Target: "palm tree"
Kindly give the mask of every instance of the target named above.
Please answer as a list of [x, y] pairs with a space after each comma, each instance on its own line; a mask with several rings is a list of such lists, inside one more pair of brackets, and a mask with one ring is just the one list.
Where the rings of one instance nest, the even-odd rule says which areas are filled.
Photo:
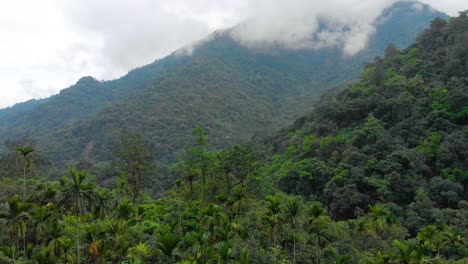
[[160, 231], [158, 236], [157, 236], [155, 244], [157, 249], [161, 252], [167, 257], [171, 259], [176, 255], [177, 255], [177, 248], [182, 239], [182, 237], [176, 234], [172, 233], [169, 226], [164, 226]]
[[137, 207], [133, 204], [131, 200], [127, 198], [124, 198], [118, 203], [116, 213], [118, 217], [123, 219], [127, 220], [131, 217], [135, 215], [137, 211]]
[[336, 264], [342, 264], [351, 263], [352, 258], [351, 255], [347, 254], [345, 254], [343, 255], [338, 252], [338, 250], [333, 247], [330, 250], [332, 254], [334, 262], [333, 260], [333, 263]]
[[72, 240], [66, 237], [65, 238], [65, 234], [63, 224], [61, 220], [55, 219], [50, 221], [49, 228], [44, 231], [43, 236], [45, 240], [45, 244], [47, 245], [47, 252], [48, 257], [51, 261], [51, 263], [58, 263], [61, 258], [65, 254], [65, 250], [72, 242]]
[[242, 202], [247, 196], [247, 194], [245, 188], [241, 186], [236, 186], [238, 187], [234, 189], [234, 193], [233, 196], [236, 202], [235, 203], [237, 202], [237, 212], [234, 213], [237, 214], [235, 215], [240, 216], [242, 209]]
[[390, 211], [385, 207], [379, 204], [376, 204], [372, 206], [369, 206], [370, 211], [369, 215], [371, 216], [370, 226], [375, 235], [382, 233], [387, 235], [387, 240], [391, 239], [389, 238], [388, 228], [389, 224], [393, 223], [394, 221], [393, 217]]
[[415, 242], [411, 240], [404, 242], [398, 240], [394, 240], [392, 244], [397, 248], [398, 252], [397, 256], [396, 254], [395, 256], [397, 263], [406, 264], [410, 264], [413, 259], [418, 258], [417, 246]]
[[311, 231], [315, 236], [316, 241], [315, 245], [316, 249], [316, 264], [320, 264], [320, 254], [321, 256], [320, 247], [320, 242], [328, 233], [327, 229], [329, 225], [332, 221], [329, 216], [325, 215], [325, 209], [321, 205], [317, 203], [313, 203], [309, 209], [309, 213], [308, 224]]
[[295, 198], [289, 198], [286, 203], [286, 216], [293, 231], [293, 263], [296, 263], [296, 239], [297, 231], [296, 233], [299, 223], [299, 219], [300, 213], [302, 209], [302, 205], [301, 200], [297, 197], [293, 197]]
[[215, 248], [217, 248], [219, 254], [217, 263], [221, 264], [225, 264], [232, 263], [233, 255], [233, 251], [231, 242], [227, 241], [222, 241], [224, 242], [220, 242], [215, 245]]
[[278, 214], [275, 214], [271, 215], [267, 215], [263, 217], [263, 221], [266, 223], [267, 227], [266, 233], [267, 235], [270, 239], [272, 247], [276, 247], [276, 235], [279, 223], [280, 223], [280, 218]]
[[91, 203], [97, 201], [99, 197], [95, 189], [95, 185], [86, 182], [88, 174], [84, 171], [76, 171], [72, 169], [70, 171], [71, 177], [71, 181], [64, 177], [60, 181], [60, 189], [59, 198], [60, 204], [64, 205], [68, 205], [70, 210], [74, 212], [77, 216], [76, 227], [76, 243], [77, 263], [80, 264], [80, 244], [79, 237], [80, 233], [79, 228], [79, 219], [83, 212], [85, 208], [83, 206]]
[[387, 253], [382, 253], [379, 249], [375, 255], [368, 255], [363, 257], [362, 262], [364, 264], [387, 264], [391, 263], [391, 254]]
[[33, 223], [33, 230], [35, 243], [39, 242], [38, 241], [42, 240], [40, 237], [44, 232], [49, 223], [47, 221], [51, 216], [52, 215], [47, 206], [35, 206], [33, 209], [32, 215]]
[[212, 257], [212, 255], [210, 251], [209, 243], [209, 239], [211, 236], [211, 234], [203, 229], [200, 229], [197, 233], [193, 232], [191, 233], [192, 245], [192, 254], [196, 261], [196, 263], [207, 263]]
[[263, 221], [267, 224], [267, 228], [266, 232], [268, 237], [270, 238], [272, 246], [276, 248], [276, 236], [277, 230], [279, 227], [281, 220], [281, 218], [279, 214], [280, 212], [280, 200], [278, 197], [272, 196], [267, 196], [266, 199], [268, 202], [267, 208], [268, 210], [267, 214], [263, 217]]
[[23, 239], [23, 250], [26, 251], [26, 238], [27, 222], [30, 218], [29, 209], [29, 205], [21, 202], [18, 195], [15, 195], [4, 203], [0, 205], [0, 218], [5, 226], [9, 228], [10, 237], [11, 241], [15, 241], [17, 251], [19, 251], [20, 245], [19, 246], [21, 236]]
[[448, 230], [445, 232], [445, 236], [452, 248], [456, 248], [457, 245], [461, 245], [464, 244], [463, 233], [464, 232], [460, 229], [457, 229], [453, 230]]
[[25, 164], [23, 167], [23, 193], [22, 202], [25, 203], [26, 197], [26, 169], [29, 169], [31, 165], [31, 163], [28, 157], [28, 155], [34, 151], [35, 150], [31, 147], [29, 146], [26, 146], [22, 147], [18, 147], [17, 146], [16, 151], [22, 155], [25, 162]]
[[449, 231], [445, 225], [440, 224], [436, 225], [429, 225], [423, 228], [417, 235], [417, 239], [420, 243], [424, 249], [435, 252], [439, 257], [441, 249], [451, 243], [450, 238], [447, 234], [449, 234]]

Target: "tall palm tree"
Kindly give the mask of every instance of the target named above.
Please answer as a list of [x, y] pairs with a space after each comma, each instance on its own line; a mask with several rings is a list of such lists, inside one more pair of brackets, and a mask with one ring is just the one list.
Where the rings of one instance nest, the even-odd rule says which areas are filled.
[[46, 206], [34, 206], [34, 207], [32, 211], [33, 229], [34, 237], [34, 242], [37, 243], [42, 240], [41, 235], [44, 234], [44, 230], [49, 226], [49, 221], [47, 221], [51, 216], [52, 215], [48, 207]]
[[88, 173], [84, 171], [76, 171], [72, 168], [70, 171], [71, 178], [71, 182], [68, 178], [64, 177], [60, 180], [60, 187], [59, 200], [60, 204], [69, 206], [70, 211], [74, 212], [77, 216], [76, 227], [76, 243], [77, 263], [80, 264], [80, 244], [79, 237], [80, 233], [79, 228], [79, 220], [85, 209], [85, 206], [94, 202], [99, 202], [99, 197], [96, 191], [94, 184], [88, 183], [87, 182]]
[[280, 204], [281, 206], [280, 200], [278, 197], [272, 196], [267, 196], [266, 199], [268, 202], [267, 208], [268, 210], [267, 214], [263, 217], [263, 221], [267, 224], [267, 228], [266, 232], [268, 237], [270, 238], [272, 246], [276, 248], [276, 234], [278, 229], [281, 222], [280, 209], [281, 211]]
[[174, 256], [178, 254], [177, 250], [178, 244], [182, 241], [182, 237], [172, 232], [171, 231], [169, 226], [164, 226], [160, 231], [156, 238], [155, 245], [158, 250], [168, 258], [172, 261]]
[[234, 258], [233, 254], [232, 243], [229, 241], [223, 241], [218, 243], [214, 246], [218, 251], [218, 256], [217, 263], [222, 264], [228, 264], [233, 262], [233, 258]]
[[286, 216], [293, 231], [293, 263], [296, 263], [296, 238], [297, 232], [296, 232], [299, 225], [299, 219], [300, 213], [302, 209], [302, 205], [301, 200], [297, 197], [292, 197], [294, 198], [289, 198], [286, 203]]
[[211, 236], [211, 234], [207, 231], [203, 229], [201, 229], [197, 232], [192, 232], [191, 235], [191, 240], [192, 246], [191, 248], [192, 254], [197, 263], [207, 263], [213, 256], [211, 251], [210, 250], [209, 240]]
[[4, 203], [0, 205], [0, 218], [5, 226], [9, 229], [10, 237], [11, 241], [15, 241], [17, 252], [19, 251], [20, 245], [20, 237], [24, 238], [23, 239], [23, 248], [26, 252], [26, 236], [27, 222], [30, 218], [29, 209], [29, 205], [24, 203], [20, 202], [19, 196], [15, 195]]
[[49, 222], [49, 228], [45, 229], [43, 233], [44, 241], [47, 246], [48, 260], [49, 258], [51, 262], [55, 263], [59, 262], [60, 259], [64, 253], [67, 244], [73, 243], [70, 239], [64, 236], [65, 234], [63, 224], [59, 219], [54, 219]]
[[320, 242], [326, 237], [329, 232], [328, 227], [332, 221], [329, 216], [325, 215], [325, 209], [317, 203], [314, 203], [309, 210], [310, 215], [308, 219], [308, 224], [310, 229], [315, 236], [316, 241], [315, 245], [316, 249], [316, 263], [319, 264], [320, 262], [320, 254], [321, 256], [320, 247]]
[[26, 197], [26, 169], [29, 169], [31, 165], [30, 159], [27, 156], [35, 150], [31, 147], [29, 146], [24, 146], [22, 147], [18, 147], [17, 146], [16, 151], [22, 155], [25, 163], [23, 167], [23, 193], [22, 202], [25, 203]]

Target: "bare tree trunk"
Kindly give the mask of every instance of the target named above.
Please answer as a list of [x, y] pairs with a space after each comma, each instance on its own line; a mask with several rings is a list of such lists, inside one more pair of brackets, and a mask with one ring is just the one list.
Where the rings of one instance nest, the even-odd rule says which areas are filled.
[[293, 235], [293, 263], [295, 264], [296, 262], [296, 242], [295, 235]]
[[78, 264], [82, 263], [80, 261], [80, 247], [79, 230], [79, 225], [78, 220], [77, 218], [76, 227], [76, 244], [77, 258], [77, 262]]
[[229, 173], [226, 173], [226, 183], [227, 187], [226, 185], [227, 189], [227, 197], [228, 199], [230, 195], [231, 183], [230, 185]]
[[23, 192], [22, 203], [24, 204], [26, 200], [26, 164], [23, 169]]
[[77, 197], [76, 200], [79, 214], [78, 215], [76, 221], [76, 242], [77, 260], [77, 264], [79, 264], [81, 263], [80, 258], [80, 247], [79, 230], [79, 221], [81, 214], [81, 205], [79, 197]]
[[193, 200], [194, 199], [193, 194], [193, 180], [191, 177], [189, 181], [190, 183], [190, 199]]
[[320, 263], [319, 246], [319, 235], [317, 235], [316, 244], [316, 264], [319, 264]]
[[23, 250], [25, 254], [25, 258], [26, 256], [26, 233], [24, 230], [23, 235]]

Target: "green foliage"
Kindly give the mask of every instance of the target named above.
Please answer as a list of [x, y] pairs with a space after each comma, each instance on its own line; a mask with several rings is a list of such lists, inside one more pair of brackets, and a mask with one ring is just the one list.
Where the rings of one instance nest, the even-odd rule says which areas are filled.
[[422, 140], [420, 144], [417, 148], [418, 151], [422, 154], [431, 159], [435, 158], [437, 154], [440, 144], [442, 140], [442, 136], [437, 132], [430, 132], [429, 135], [428, 139], [426, 139]]
[[[415, 13], [410, 3], [397, 3], [381, 15], [386, 18], [376, 25], [376, 31], [365, 49], [354, 56], [343, 56], [341, 47], [288, 51], [277, 49], [266, 52], [254, 52], [233, 40], [228, 31], [213, 33], [212, 38], [197, 47], [191, 56], [185, 56], [178, 52], [148, 65], [133, 70], [119, 79], [101, 82], [92, 77], [83, 77], [74, 85], [47, 99], [31, 101], [0, 111], [0, 141], [28, 134], [35, 136], [60, 170], [68, 163], [75, 164], [84, 160], [93, 164], [110, 160], [120, 139], [120, 132], [123, 126], [142, 133], [145, 140], [151, 143], [149, 147], [160, 161], [174, 162], [190, 138], [192, 129], [198, 126], [206, 127], [213, 136], [209, 148], [218, 148], [245, 142], [258, 132], [273, 131], [291, 123], [299, 115], [309, 111], [311, 103], [328, 87], [342, 86], [358, 77], [365, 62], [378, 55], [382, 55], [389, 44], [393, 43], [399, 48], [409, 46], [419, 33], [436, 17], [445, 15], [427, 8]], [[375, 87], [364, 85], [362, 92], [369, 95], [375, 93]]]
[[125, 186], [121, 186], [123, 190], [129, 190], [126, 194], [131, 196], [134, 202], [135, 201], [140, 198], [140, 194], [145, 188], [149, 182], [149, 176], [155, 171], [155, 164], [153, 156], [150, 150], [144, 142], [141, 135], [129, 132], [127, 129], [123, 129], [120, 143], [117, 148], [116, 153], [116, 160], [115, 162], [119, 170], [122, 174], [126, 182], [121, 182], [121, 184], [128, 184], [129, 189]]
[[[141, 136], [126, 135], [122, 138], [118, 158], [122, 164], [116, 168], [118, 175], [124, 175], [108, 188], [99, 186], [87, 171], [71, 169], [69, 175], [56, 181], [37, 177], [27, 182], [31, 192], [23, 202], [19, 197], [21, 179], [6, 177], [0, 178], [0, 262], [6, 263], [348, 263], [465, 263], [468, 250], [467, 153], [466, 124], [449, 113], [457, 113], [464, 110], [467, 74], [451, 62], [444, 62], [445, 56], [464, 55], [461, 33], [468, 31], [466, 12], [458, 18], [443, 23], [437, 19], [412, 47], [401, 51], [389, 47], [387, 57], [371, 63], [358, 84], [320, 102], [312, 113], [289, 128], [263, 140], [264, 147], [251, 143], [252, 150], [241, 145], [210, 151], [207, 129], [195, 128], [192, 140], [186, 140], [186, 151], [174, 168], [177, 175], [176, 184], [157, 199], [145, 194], [144, 184], [138, 186], [141, 195], [128, 197], [129, 185], [136, 184], [131, 172], [144, 171], [154, 158]], [[18, 159], [9, 159], [14, 152], [2, 157], [2, 166]], [[35, 149], [30, 158], [41, 151]]]

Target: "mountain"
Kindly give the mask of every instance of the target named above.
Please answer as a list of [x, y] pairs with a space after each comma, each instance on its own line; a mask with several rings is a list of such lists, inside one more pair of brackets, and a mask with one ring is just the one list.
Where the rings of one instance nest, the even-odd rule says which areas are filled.
[[[468, 12], [464, 12], [460, 17], [452, 20], [437, 19], [432, 22], [430, 28], [422, 33], [415, 44], [402, 51], [388, 50], [385, 58], [378, 58], [367, 65], [359, 80], [340, 92], [327, 91], [316, 106], [313, 112], [300, 118], [292, 125], [273, 136], [251, 145], [256, 145], [265, 160], [257, 185], [267, 189], [277, 186], [286, 192], [316, 199], [326, 205], [331, 215], [339, 220], [357, 217], [360, 210], [366, 210], [369, 204], [384, 203], [393, 210], [400, 210], [400, 216], [406, 220], [402, 222], [413, 233], [421, 227], [434, 221], [437, 209], [465, 209], [468, 197], [468, 82]], [[433, 212], [422, 209], [427, 204]]]
[[[160, 186], [148, 184], [147, 179], [153, 158], [148, 150], [141, 147], [141, 137], [128, 134], [119, 149], [118, 184], [107, 188], [96, 184], [96, 179], [86, 171], [71, 170], [59, 180], [52, 180], [40, 175], [30, 175], [37, 163], [27, 148], [16, 154], [16, 164], [0, 156], [0, 185], [0, 263], [221, 263], [256, 264], [285, 263], [409, 264], [413, 263], [468, 264], [468, 27], [468, 10], [451, 20], [435, 19], [413, 44], [401, 51], [390, 45], [383, 57], [378, 57], [366, 65], [359, 78], [342, 90], [328, 90], [308, 113], [274, 135], [260, 140], [252, 140], [248, 146], [237, 145], [216, 151], [208, 150], [207, 144], [214, 136], [207, 136], [203, 128], [195, 129], [183, 156], [174, 168], [179, 177], [171, 180], [175, 184], [156, 199], [149, 196], [149, 191]], [[18, 168], [17, 174], [4, 169], [4, 165]]]
[[426, 6], [421, 10], [415, 10], [412, 2], [400, 2], [385, 10], [376, 27], [377, 31], [369, 41], [368, 47], [353, 57], [345, 57], [338, 48], [325, 48], [318, 50], [305, 50], [295, 51], [280, 49], [261, 52], [243, 47], [231, 38], [229, 31], [216, 32], [204, 42], [197, 45], [191, 55], [185, 55], [178, 52], [151, 64], [131, 71], [125, 76], [116, 80], [100, 82], [90, 77], [83, 78], [74, 85], [39, 103], [32, 102], [0, 111], [0, 141], [25, 135], [36, 138], [42, 151], [59, 163], [78, 160], [99, 161], [108, 159], [113, 152], [123, 127], [142, 133], [160, 160], [173, 162], [189, 137], [192, 129], [197, 126], [206, 127], [214, 139], [213, 148], [246, 141], [256, 133], [269, 133], [287, 124], [305, 112], [325, 88], [343, 85], [358, 77], [364, 62], [377, 55], [381, 55], [388, 44], [395, 43], [399, 48], [408, 45], [433, 18], [445, 15]]

